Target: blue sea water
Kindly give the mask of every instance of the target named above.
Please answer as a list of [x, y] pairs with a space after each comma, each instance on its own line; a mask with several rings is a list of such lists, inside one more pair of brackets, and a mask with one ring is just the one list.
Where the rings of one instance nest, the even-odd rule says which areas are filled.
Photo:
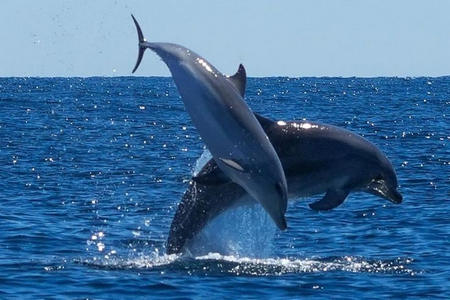
[[341, 126], [364, 136], [385, 152], [396, 169], [404, 202], [397, 206], [369, 194], [353, 193], [338, 209], [321, 213], [314, 212], [306, 206], [314, 199], [303, 199], [290, 203], [287, 213], [288, 231], [278, 232], [260, 207], [243, 207], [221, 216], [206, 228], [196, 242], [205, 253], [189, 256], [165, 255], [165, 242], [173, 215], [204, 147], [185, 110], [172, 79], [168, 78], [123, 77], [119, 78], [0, 78], [0, 298], [83, 298], [102, 299], [175, 297], [186, 298], [290, 298], [306, 297], [321, 298], [450, 298], [450, 224], [449, 209], [450, 187], [450, 78], [249, 78], [246, 100], [253, 110], [274, 119], [307, 119]]

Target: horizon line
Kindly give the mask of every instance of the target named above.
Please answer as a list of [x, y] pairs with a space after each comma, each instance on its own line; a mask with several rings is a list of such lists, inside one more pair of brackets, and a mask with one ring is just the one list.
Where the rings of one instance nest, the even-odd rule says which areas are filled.
[[[450, 77], [450, 73], [447, 75], [417, 75], [419, 76], [411, 75], [393, 75], [389, 76], [385, 75], [365, 76], [333, 76], [329, 75], [313, 76], [297, 76], [281, 75], [259, 76], [247, 76], [247, 78], [287, 78], [291, 79], [306, 78], [337, 78], [341, 79], [358, 78], [366, 79], [379, 78], [401, 78], [405, 79], [410, 78], [441, 78]], [[15, 78], [40, 78], [44, 79], [65, 78], [81, 78], [85, 79], [92, 78], [128, 78], [132, 77], [141, 78], [172, 78], [172, 76], [160, 75], [151, 75], [147, 76], [143, 75], [131, 75], [97, 75], [81, 76], [77, 75], [73, 76], [39, 76], [34, 75], [30, 76], [6, 76], [0, 75], [0, 79]]]

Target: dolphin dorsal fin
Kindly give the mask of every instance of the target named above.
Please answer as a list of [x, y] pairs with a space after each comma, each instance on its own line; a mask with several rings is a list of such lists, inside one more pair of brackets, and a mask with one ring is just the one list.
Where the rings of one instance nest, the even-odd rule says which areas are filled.
[[234, 85], [239, 92], [242, 97], [244, 97], [245, 93], [246, 83], [246, 71], [243, 65], [241, 64], [240, 64], [237, 71], [234, 75], [228, 77], [229, 81]]

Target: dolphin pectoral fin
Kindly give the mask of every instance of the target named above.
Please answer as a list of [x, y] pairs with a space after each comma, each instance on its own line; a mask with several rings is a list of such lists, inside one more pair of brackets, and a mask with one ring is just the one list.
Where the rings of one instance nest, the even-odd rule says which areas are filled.
[[139, 66], [142, 59], [144, 53], [147, 47], [144, 45], [146, 41], [144, 37], [141, 29], [137, 21], [133, 15], [131, 15], [137, 30], [139, 42], [138, 43], [138, 56], [137, 61], [133, 70], [132, 71], [133, 74], [137, 69]]
[[334, 209], [344, 202], [345, 198], [348, 196], [349, 192], [350, 191], [332, 189], [334, 190], [328, 190], [324, 197], [321, 199], [313, 203], [309, 204], [310, 208], [317, 211], [328, 210]]
[[246, 71], [243, 65], [241, 64], [240, 64], [237, 72], [233, 75], [228, 77], [229, 81], [234, 85], [239, 92], [242, 97], [244, 97], [245, 93], [246, 83]]
[[237, 162], [236, 161], [231, 159], [219, 158], [219, 160], [229, 167], [241, 172], [243, 172], [245, 171], [243, 167]]

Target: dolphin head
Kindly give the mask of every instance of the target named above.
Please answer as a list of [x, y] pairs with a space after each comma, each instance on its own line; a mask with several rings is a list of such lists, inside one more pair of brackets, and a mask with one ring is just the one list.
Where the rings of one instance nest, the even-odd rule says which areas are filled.
[[285, 218], [285, 214], [287, 207], [287, 187], [285, 182], [281, 181], [272, 180], [268, 177], [264, 178], [260, 178], [260, 180], [251, 180], [258, 185], [258, 188], [254, 188], [248, 189], [248, 191], [252, 197], [258, 200], [258, 201], [264, 208], [268, 213], [276, 225], [280, 230], [285, 230], [287, 227], [286, 219]]
[[244, 164], [240, 164], [234, 161], [226, 159], [218, 159], [216, 161], [221, 170], [233, 181], [243, 187], [249, 194], [252, 198], [258, 201], [269, 215], [280, 230], [285, 230], [287, 226], [285, 218], [285, 214], [287, 207], [288, 193], [286, 179], [280, 163], [278, 168], [274, 169], [262, 164], [257, 164], [257, 168], [251, 168]]
[[400, 204], [403, 198], [401, 194], [397, 191], [398, 184], [396, 175], [391, 163], [389, 161], [383, 154], [380, 160], [377, 165], [377, 167], [373, 168], [372, 177], [369, 183], [365, 188], [364, 191], [388, 200], [396, 204]]

